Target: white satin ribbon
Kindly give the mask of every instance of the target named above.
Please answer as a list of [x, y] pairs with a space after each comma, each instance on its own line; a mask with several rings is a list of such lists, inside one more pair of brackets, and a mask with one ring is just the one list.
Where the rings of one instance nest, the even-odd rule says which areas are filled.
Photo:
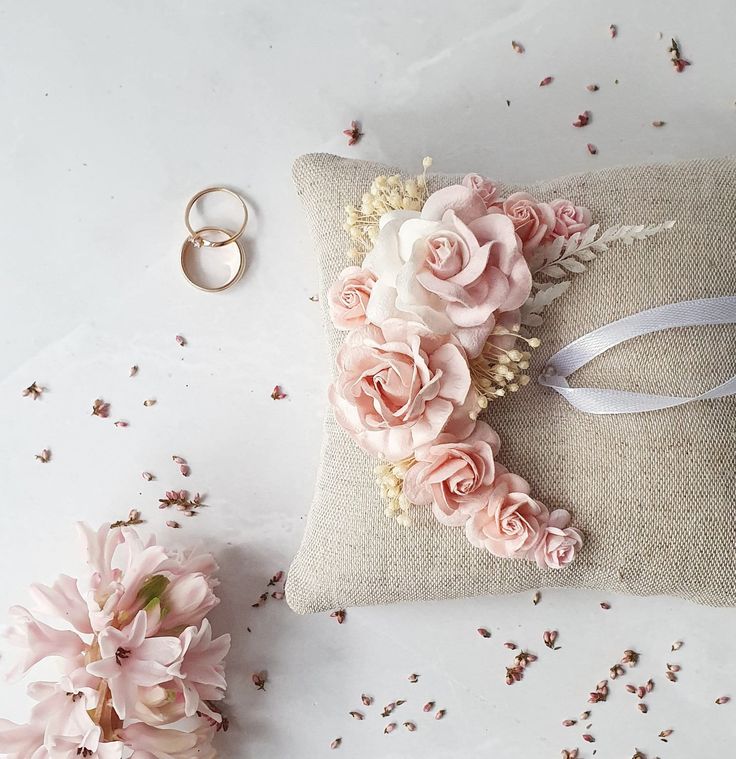
[[698, 396], [685, 397], [647, 394], [610, 389], [570, 387], [566, 378], [594, 358], [617, 344], [638, 336], [676, 327], [727, 324], [736, 323], [736, 295], [715, 298], [694, 300], [671, 304], [644, 311], [608, 324], [573, 341], [550, 358], [538, 379], [539, 383], [556, 391], [576, 408], [587, 413], [600, 414], [634, 413], [668, 408], [699, 400], [719, 398], [736, 393], [736, 376]]

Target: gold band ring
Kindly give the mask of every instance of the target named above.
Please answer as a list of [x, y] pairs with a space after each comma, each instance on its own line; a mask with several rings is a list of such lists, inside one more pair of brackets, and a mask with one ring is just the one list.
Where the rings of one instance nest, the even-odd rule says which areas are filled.
[[[185, 224], [187, 229], [190, 234], [190, 241], [197, 247], [223, 247], [237, 240], [243, 233], [246, 227], [248, 220], [248, 209], [245, 201], [239, 194], [225, 187], [211, 187], [202, 190], [192, 197], [185, 209]], [[218, 230], [219, 232], [226, 231], [219, 227], [203, 227], [196, 231], [192, 227], [190, 219], [190, 215], [194, 206], [203, 196], [218, 192], [226, 193], [234, 198], [242, 205], [244, 216], [242, 223], [237, 232], [233, 233], [228, 232], [229, 237], [224, 240], [213, 240], [202, 236], [201, 232]]]
[[[205, 292], [222, 292], [238, 282], [243, 275], [246, 267], [246, 255], [243, 247], [238, 239], [238, 235], [234, 235], [229, 231], [215, 226], [205, 226], [196, 231], [192, 230], [192, 235], [184, 241], [181, 251], [181, 267], [185, 277], [194, 287]], [[193, 275], [189, 259], [193, 249], [204, 247], [195, 243], [195, 239], [203, 239], [200, 234], [204, 232], [218, 232], [226, 238], [206, 247], [218, 248], [233, 244], [237, 246], [239, 258], [239, 265], [235, 274], [222, 285], [212, 287], [204, 284]], [[213, 251], [210, 255], [218, 255]]]

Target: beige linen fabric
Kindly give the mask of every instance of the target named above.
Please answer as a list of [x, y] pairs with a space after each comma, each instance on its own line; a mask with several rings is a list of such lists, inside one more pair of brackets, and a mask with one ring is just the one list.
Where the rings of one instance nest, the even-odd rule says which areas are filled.
[[[591, 416], [573, 409], [557, 394], [533, 381], [515, 395], [492, 404], [487, 419], [502, 437], [501, 462], [530, 481], [533, 494], [549, 506], [568, 508], [587, 542], [573, 565], [563, 571], [541, 570], [530, 562], [501, 560], [468, 544], [463, 529], [443, 526], [425, 509], [413, 510], [414, 525], [406, 529], [386, 517], [372, 470], [376, 462], [363, 453], [327, 412], [320, 473], [302, 544], [288, 574], [286, 590], [289, 606], [300, 613], [360, 605], [505, 593], [552, 586], [583, 587], [643, 595], [670, 594], [712, 605], [736, 605], [736, 398], [698, 402], [671, 409], [631, 415]], [[675, 219], [675, 229], [628, 248], [618, 245], [600, 256], [584, 274], [573, 275], [570, 290], [547, 310], [530, 372], [534, 381], [546, 358], [577, 337], [621, 317], [665, 303], [736, 293], [736, 158], [602, 170], [527, 186], [503, 186], [503, 194], [524, 188], [544, 201], [563, 196], [589, 208], [602, 229], [615, 223], [646, 224]], [[692, 395], [722, 382], [736, 371], [736, 328], [728, 327], [682, 328], [634, 339], [608, 351], [571, 377], [571, 384]], [[302, 156], [294, 165], [294, 178], [316, 246], [321, 274], [321, 301], [332, 359], [345, 336], [329, 323], [325, 291], [347, 264], [348, 235], [342, 229], [345, 205], [357, 202], [376, 176], [397, 171], [374, 163], [318, 154]], [[430, 190], [456, 182], [460, 177], [432, 176]]]

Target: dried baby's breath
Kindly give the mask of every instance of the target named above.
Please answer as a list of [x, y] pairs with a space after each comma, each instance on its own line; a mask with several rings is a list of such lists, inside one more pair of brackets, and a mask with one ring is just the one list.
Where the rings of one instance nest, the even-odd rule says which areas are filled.
[[431, 157], [423, 160], [423, 173], [413, 178], [405, 179], [398, 175], [376, 177], [368, 191], [363, 194], [360, 205], [350, 205], [345, 208], [347, 219], [343, 226], [351, 239], [351, 248], [348, 254], [351, 258], [360, 258], [372, 249], [379, 233], [379, 219], [386, 213], [399, 210], [420, 211], [428, 195], [426, 172], [431, 165]]
[[374, 469], [380, 488], [381, 496], [388, 502], [385, 511], [386, 516], [396, 519], [399, 524], [406, 526], [411, 524], [409, 512], [413, 505], [403, 492], [403, 482], [406, 474], [415, 461], [412, 457], [396, 463], [379, 464]]

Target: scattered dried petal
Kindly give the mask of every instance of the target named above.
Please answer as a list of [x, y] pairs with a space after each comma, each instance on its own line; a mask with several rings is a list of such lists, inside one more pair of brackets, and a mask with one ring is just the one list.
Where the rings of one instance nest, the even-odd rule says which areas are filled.
[[622, 656], [621, 663], [631, 666], [635, 666], [638, 662], [639, 658], [639, 654], [632, 650], [626, 650]]
[[169, 520], [165, 523], [167, 527], [168, 527], [176, 529], [180, 528], [181, 525], [177, 522], [173, 520]]
[[691, 64], [688, 60], [682, 58], [680, 48], [678, 42], [673, 38], [671, 41], [671, 45], [668, 49], [668, 52], [671, 53], [671, 61], [676, 72], [681, 73]]
[[338, 738], [334, 739], [330, 744], [330, 749], [337, 749], [341, 745], [342, 739], [338, 737]]
[[365, 694], [361, 694], [361, 700], [364, 706], [369, 706], [373, 704], [373, 698]]
[[272, 391], [271, 398], [275, 400], [280, 400], [284, 399], [288, 396], [282, 389], [279, 385], [276, 385]]
[[609, 610], [611, 609], [611, 605], [607, 602], [601, 602], [600, 604], [600, 608], [604, 610]]
[[392, 702], [383, 707], [381, 714], [382, 717], [388, 717], [395, 709], [397, 705], [393, 702]]
[[357, 121], [353, 120], [349, 128], [344, 130], [343, 133], [344, 135], [348, 136], [348, 146], [352, 146], [356, 144], [361, 138], [363, 134]]
[[43, 449], [41, 453], [35, 455], [35, 459], [43, 463], [48, 463], [51, 458], [51, 453], [49, 449]]
[[582, 739], [589, 743], [595, 743], [595, 739], [591, 734], [587, 734], [587, 733], [582, 735]]
[[280, 570], [274, 574], [269, 581], [268, 584], [269, 587], [278, 584], [282, 580], [284, 576], [284, 571]]
[[524, 46], [520, 43], [514, 40], [513, 39], [511, 43], [513, 51], [519, 54], [523, 54], [525, 51]]
[[396, 729], [397, 725], [397, 723], [390, 723], [385, 726], [384, 730], [384, 734], [388, 734], [392, 732]]
[[137, 375], [139, 368], [137, 365], [134, 365], [130, 367], [129, 372], [129, 377], [133, 377]]
[[435, 706], [435, 702], [433, 701], [429, 701], [423, 706], [423, 710], [426, 714], [426, 712], [430, 712], [434, 707]]
[[611, 38], [616, 38], [618, 33], [617, 25], [613, 24], [612, 23], [609, 27], [609, 34]]
[[21, 392], [23, 397], [31, 397], [34, 401], [41, 396], [45, 389], [45, 388], [41, 386], [35, 381]]
[[588, 111], [584, 111], [583, 113], [579, 114], [576, 120], [572, 124], [574, 127], [579, 128], [583, 127], [589, 124], [591, 117], [591, 113]]
[[144, 407], [150, 407], [156, 404], [157, 403], [156, 399], [148, 399], [143, 402]]
[[179, 346], [183, 347], [187, 345], [187, 341], [184, 337], [180, 335], [176, 335], [175, 338], [176, 341]]
[[680, 665], [676, 664], [669, 664], [669, 663], [666, 665], [668, 670], [674, 672], [679, 672], [681, 669]]
[[632, 684], [627, 684], [625, 687], [628, 692], [634, 695], [637, 691], [637, 687]]
[[352, 717], [357, 720], [364, 720], [364, 715], [361, 713], [357, 711], [350, 711], [349, 714]]
[[403, 723], [403, 725], [409, 732], [413, 732], [416, 731], [416, 726], [413, 722], [409, 721]]
[[653, 691], [654, 687], [654, 682], [652, 678], [650, 678], [645, 685], [645, 689], [647, 693], [649, 693]]
[[683, 643], [682, 641], [676, 641], [672, 644], [671, 649], [672, 652], [679, 650], [682, 647]]
[[114, 421], [114, 426], [120, 428], [124, 428], [129, 426], [128, 422], [123, 420], [119, 420], [115, 422]]
[[434, 719], [439, 720], [443, 718], [446, 714], [446, 710], [445, 709], [441, 709], [436, 712]]
[[491, 634], [487, 629], [483, 628], [478, 628], [477, 631], [480, 636], [484, 638], [490, 638]]
[[549, 76], [547, 76], [541, 80], [539, 86], [541, 87], [549, 85], [553, 81], [553, 77]]
[[598, 85], [594, 83], [591, 83], [586, 86], [586, 89], [590, 92], [595, 92], [599, 90], [600, 89]]
[[535, 607], [539, 603], [541, 599], [541, 595], [540, 591], [536, 591], [532, 598], [532, 602]]
[[183, 465], [187, 463], [185, 459], [184, 458], [177, 455], [172, 455], [172, 459], [175, 463], [179, 465]]
[[596, 155], [598, 154], [598, 150], [596, 146], [595, 145], [591, 143], [587, 143], [586, 147], [588, 152], [592, 155]]
[[514, 643], [512, 642], [507, 642], [503, 644], [507, 649], [514, 650], [515, 650], [519, 647]]
[[118, 520], [114, 522], [110, 525], [110, 529], [116, 529], [114, 528], [129, 526], [143, 524], [139, 510], [135, 509], [131, 509], [128, 516], [128, 519], [124, 520]]
[[548, 648], [553, 649], [558, 636], [558, 631], [545, 631], [543, 635], [543, 639], [544, 643]]
[[673, 729], [667, 729], [660, 732], [658, 737], [661, 739], [665, 739], [669, 737], [674, 732]]
[[588, 719], [590, 716], [591, 712], [589, 711], [583, 711], [580, 715], [580, 720], [584, 721]]
[[267, 675], [265, 671], [261, 671], [252, 674], [252, 681], [257, 690], [261, 690], [265, 691], [265, 685], [267, 681]]
[[656, 120], [652, 122], [652, 126], [658, 128], [664, 126], [666, 122], [660, 120]]
[[648, 708], [646, 704], [644, 703], [640, 703], [636, 706], [639, 710], [639, 711], [646, 714], [648, 712]]
[[715, 704], [720, 705], [726, 704], [727, 703], [731, 700], [729, 696], [720, 696], [722, 697], [718, 697], [715, 701]]
[[573, 726], [577, 724], [577, 721], [573, 719], [567, 719], [562, 722], [563, 727], [569, 727]]
[[414, 683], [418, 682], [419, 677], [416, 673], [412, 673], [407, 678], [410, 683]]
[[670, 681], [673, 682], [677, 682], [677, 677], [674, 673], [674, 672], [668, 670], [665, 674], [666, 678]]
[[188, 477], [189, 476], [191, 471], [189, 466], [187, 464], [183, 464], [179, 466], [180, 472], [184, 477]]
[[143, 479], [150, 482], [154, 479], [154, 476], [150, 473], [146, 471], [145, 470], [142, 474]]
[[93, 404], [92, 411], [92, 416], [97, 416], [103, 418], [108, 418], [110, 409], [110, 404], [105, 402], [101, 399], [96, 399]]
[[334, 611], [330, 614], [330, 618], [335, 618], [339, 624], [343, 624], [345, 620], [346, 616], [346, 611], [343, 609]]
[[310, 295], [309, 300], [312, 302], [318, 302], [319, 300], [319, 295], [317, 294], [315, 294], [311, 296]]
[[275, 599], [276, 600], [283, 600], [285, 597], [285, 593], [282, 591], [275, 591], [271, 593], [271, 597]]

